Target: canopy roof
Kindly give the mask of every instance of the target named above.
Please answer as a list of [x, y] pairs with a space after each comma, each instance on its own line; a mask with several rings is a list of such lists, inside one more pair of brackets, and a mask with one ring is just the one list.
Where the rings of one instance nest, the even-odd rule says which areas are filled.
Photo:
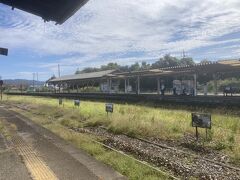
[[52, 83], [57, 82], [64, 82], [78, 80], [86, 80], [93, 79], [93, 80], [106, 77], [110, 77], [114, 76], [113, 73], [117, 71], [115, 70], [107, 70], [105, 71], [94, 72], [88, 73], [82, 73], [73, 75], [69, 75], [63, 76], [62, 77], [49, 80], [48, 82]]
[[10, 6], [13, 8], [17, 8], [22, 10], [36, 15], [41, 17], [46, 21], [54, 21], [58, 24], [62, 24], [84, 5], [88, 0], [0, 0], [0, 2]]
[[192, 65], [181, 66], [165, 67], [167, 68], [151, 69], [142, 71], [124, 72], [115, 74], [116, 76], [121, 77], [125, 77], [144, 76], [169, 76], [178, 75], [189, 74], [193, 74], [195, 73], [200, 75], [205, 74], [223, 73], [227, 73], [231, 72], [231, 73], [235, 72], [240, 74], [240, 60], [225, 60], [221, 61], [206, 63], [200, 63]]
[[56, 79], [49, 80], [50, 83], [65, 82], [75, 81], [92, 80], [104, 78], [108, 77], [115, 78], [119, 78], [135, 77], [139, 76], [143, 77], [166, 76], [172, 77], [173, 76], [179, 76], [188, 74], [189, 75], [195, 74], [195, 73], [199, 75], [209, 74], [226, 73], [236, 73], [240, 74], [240, 60], [223, 60], [225, 61], [220, 61], [208, 63], [201, 63], [190, 66], [189, 65], [183, 66], [178, 66], [163, 68], [156, 69], [152, 69], [141, 71], [124, 72], [120, 72], [117, 70], [111, 70], [96, 72], [79, 74], [75, 75], [64, 76]]

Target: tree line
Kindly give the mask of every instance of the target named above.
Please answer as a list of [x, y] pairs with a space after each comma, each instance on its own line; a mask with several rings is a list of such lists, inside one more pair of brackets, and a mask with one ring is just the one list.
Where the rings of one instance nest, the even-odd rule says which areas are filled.
[[[94, 67], [89, 67], [85, 68], [82, 70], [77, 69], [77, 70], [75, 73], [75, 74], [102, 71], [108, 70], [117, 69], [123, 72], [136, 71], [146, 70], [150, 69], [161, 68], [176, 66], [194, 65], [195, 64], [194, 60], [190, 57], [187, 57], [179, 58], [169, 55], [171, 54], [166, 54], [166, 55], [162, 57], [158, 60], [155, 62], [151, 64], [146, 62], [147, 61], [143, 61], [140, 63], [137, 62], [131, 65], [120, 65], [116, 63], [109, 63], [106, 65], [102, 65], [102, 66], [98, 68]], [[208, 62], [210, 61], [204, 60], [204, 62]]]

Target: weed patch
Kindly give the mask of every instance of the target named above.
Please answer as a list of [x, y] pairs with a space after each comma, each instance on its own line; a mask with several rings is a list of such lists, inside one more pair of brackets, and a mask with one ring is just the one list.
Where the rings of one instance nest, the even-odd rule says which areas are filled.
[[[117, 134], [124, 133], [131, 136], [150, 137], [163, 139], [179, 140], [183, 138], [185, 134], [190, 134], [195, 135], [195, 129], [191, 127], [191, 112], [197, 112], [212, 113], [212, 129], [208, 131], [208, 138], [204, 142], [204, 146], [226, 153], [231, 156], [232, 160], [239, 161], [240, 147], [240, 112], [238, 108], [222, 108], [192, 107], [168, 105], [164, 106], [160, 105], [155, 105], [145, 106], [145, 104], [129, 105], [131, 104], [114, 104], [114, 113], [108, 116], [105, 112], [105, 103], [103, 102], [82, 101], [79, 109], [73, 108], [73, 100], [64, 100], [64, 107], [59, 107], [57, 99], [50, 98], [36, 97], [9, 96], [8, 100], [9, 102], [21, 105], [27, 105], [31, 107], [31, 111], [43, 117], [40, 122], [47, 125], [52, 122], [58, 123], [63, 126], [70, 127], [95, 126], [105, 126], [110, 131]], [[199, 129], [200, 138], [205, 139], [205, 129]]]

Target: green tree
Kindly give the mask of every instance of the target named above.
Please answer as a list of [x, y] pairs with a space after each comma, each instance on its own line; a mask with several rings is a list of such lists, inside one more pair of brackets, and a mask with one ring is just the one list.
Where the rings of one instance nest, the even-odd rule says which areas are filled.
[[100, 69], [103, 70], [107, 70], [118, 69], [120, 66], [116, 63], [109, 63], [106, 65], [102, 65]]
[[150, 64], [146, 64], [148, 63], [144, 61], [141, 63], [141, 70], [146, 70], [151, 68], [151, 65]]
[[84, 69], [80, 71], [78, 68], [75, 73], [76, 74], [85, 73], [96, 72], [101, 70], [98, 68], [86, 67], [88, 68], [84, 68]]
[[190, 65], [191, 66], [195, 64], [192, 58], [190, 57], [183, 57], [185, 58], [180, 59], [179, 65], [182, 66]]
[[129, 67], [129, 70], [132, 71], [139, 71], [141, 68], [138, 62], [135, 63]]
[[152, 68], [162, 68], [167, 67], [176, 66], [180, 64], [178, 59], [177, 58], [170, 55], [171, 54], [166, 54], [164, 57], [159, 59], [159, 60], [152, 64]]

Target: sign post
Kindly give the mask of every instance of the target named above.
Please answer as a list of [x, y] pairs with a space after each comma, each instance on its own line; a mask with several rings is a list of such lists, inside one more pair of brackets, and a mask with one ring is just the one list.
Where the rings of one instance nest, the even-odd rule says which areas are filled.
[[109, 112], [112, 113], [113, 113], [113, 103], [106, 103], [105, 105], [105, 109], [107, 113], [107, 116]]
[[74, 106], [79, 108], [80, 106], [80, 100], [74, 100]]
[[61, 105], [65, 106], [63, 104], [63, 99], [61, 98], [59, 98], [59, 106], [63, 106]]
[[198, 142], [198, 127], [194, 127], [196, 128], [196, 139]]
[[2, 99], [2, 92], [3, 80], [0, 80], [0, 85], [1, 97], [1, 101]]
[[201, 128], [205, 128], [206, 130], [206, 139], [207, 137], [207, 129], [211, 129], [211, 114], [196, 113], [192, 113], [192, 127], [195, 127], [196, 129], [196, 140], [198, 140], [199, 136], [198, 131], [198, 127]]
[[[0, 55], [8, 56], [8, 49], [6, 48], [1, 48], [0, 46]], [[1, 93], [1, 101], [2, 99], [2, 90], [3, 82], [4, 81], [0, 80], [0, 87], [1, 91], [0, 89]]]

